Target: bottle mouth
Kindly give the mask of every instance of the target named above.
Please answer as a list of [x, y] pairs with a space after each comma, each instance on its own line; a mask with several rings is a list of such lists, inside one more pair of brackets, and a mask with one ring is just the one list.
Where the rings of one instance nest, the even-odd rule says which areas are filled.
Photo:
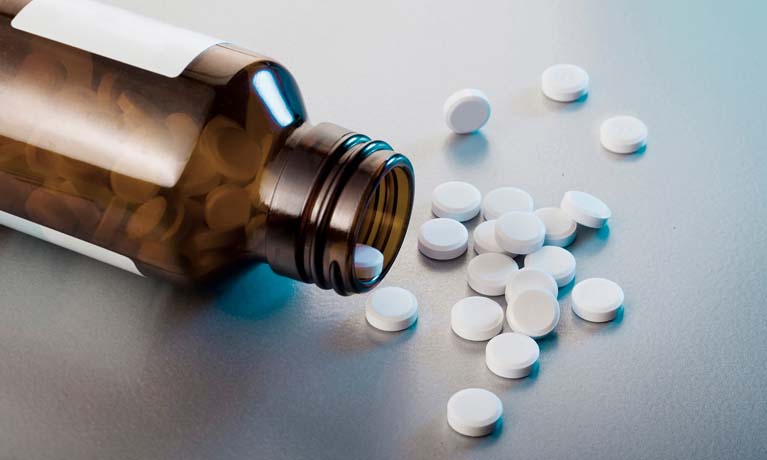
[[[324, 275], [314, 280], [320, 287], [331, 288], [344, 295], [366, 292], [374, 287], [386, 276], [398, 254], [406, 234], [411, 215], [414, 197], [414, 176], [411, 162], [403, 155], [393, 152], [388, 144], [378, 141], [368, 141], [349, 150], [350, 164], [346, 166], [351, 172], [336, 201], [326, 229], [324, 241], [317, 242], [323, 245], [322, 257], [315, 269]], [[360, 277], [355, 269], [354, 256], [357, 243], [375, 248], [383, 254], [383, 264], [381, 272], [372, 278]]]
[[[395, 152], [388, 144], [328, 123], [300, 128], [288, 140], [283, 162], [274, 166], [274, 192], [269, 199], [270, 206], [264, 250], [265, 258], [276, 272], [346, 295], [369, 291], [385, 277], [392, 265], [404, 240], [411, 215], [414, 198], [414, 175], [411, 163], [405, 156]], [[357, 243], [377, 248], [383, 255], [382, 271], [371, 279], [358, 275], [355, 269], [354, 256]]]
[[[386, 160], [377, 179], [363, 204], [357, 224], [354, 230], [351, 244], [348, 249], [350, 254], [353, 273], [351, 277], [355, 292], [363, 292], [377, 285], [389, 271], [400, 249], [407, 231], [413, 204], [413, 180], [412, 167], [406, 157], [395, 153]], [[383, 264], [381, 273], [372, 278], [362, 278], [354, 268], [354, 255], [356, 244], [363, 244], [377, 249], [383, 256]]]

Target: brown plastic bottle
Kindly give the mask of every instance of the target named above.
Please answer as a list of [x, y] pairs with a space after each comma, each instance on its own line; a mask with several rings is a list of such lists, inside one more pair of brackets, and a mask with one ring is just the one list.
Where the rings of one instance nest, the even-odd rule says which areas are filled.
[[[19, 30], [10, 21], [30, 0], [0, 0], [0, 222], [140, 274], [191, 283], [202, 282], [246, 261], [265, 261], [278, 273], [345, 294], [368, 291], [383, 278], [398, 253], [409, 222], [414, 192], [413, 171], [409, 161], [386, 144], [329, 123], [310, 125], [295, 81], [285, 68], [272, 60], [227, 44], [214, 44], [196, 57], [179, 76], [172, 78]], [[356, 243], [371, 245], [384, 253], [384, 272], [372, 279], [359, 279], [354, 273], [353, 252]]]

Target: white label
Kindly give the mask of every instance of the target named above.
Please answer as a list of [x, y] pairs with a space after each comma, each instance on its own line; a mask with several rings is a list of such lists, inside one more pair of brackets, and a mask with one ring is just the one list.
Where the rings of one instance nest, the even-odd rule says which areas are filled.
[[57, 245], [138, 275], [143, 276], [139, 271], [134, 262], [129, 258], [114, 252], [47, 227], [38, 224], [0, 210], [0, 224], [43, 240]]
[[11, 21], [14, 28], [140, 68], [172, 78], [178, 77], [193, 60], [208, 48], [223, 41], [149, 18], [112, 6], [89, 0], [33, 0]]

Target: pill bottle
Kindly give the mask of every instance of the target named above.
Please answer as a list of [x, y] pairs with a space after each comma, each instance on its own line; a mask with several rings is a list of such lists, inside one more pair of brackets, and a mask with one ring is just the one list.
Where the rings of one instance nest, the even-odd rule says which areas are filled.
[[[387, 144], [330, 123], [310, 124], [297, 85], [290, 73], [276, 61], [217, 40], [91, 0], [0, 0], [0, 223], [135, 273], [186, 283], [201, 283], [252, 262], [267, 262], [275, 272], [345, 294], [365, 292], [381, 281], [398, 253], [410, 220], [415, 180], [410, 162]], [[384, 271], [372, 279], [360, 279], [354, 272], [353, 254], [356, 243], [372, 246], [384, 253]]]

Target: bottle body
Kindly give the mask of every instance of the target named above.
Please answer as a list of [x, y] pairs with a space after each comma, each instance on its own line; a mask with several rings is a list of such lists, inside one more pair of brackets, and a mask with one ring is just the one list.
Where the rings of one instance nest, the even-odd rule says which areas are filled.
[[[346, 293], [364, 291], [378, 282], [332, 281], [334, 265], [350, 265], [348, 244], [368, 241], [389, 252], [389, 266], [401, 244], [412, 204], [412, 171], [407, 160], [395, 155], [387, 145], [330, 125], [309, 126], [299, 90], [291, 74], [271, 59], [228, 45], [216, 44], [199, 54], [178, 77], [171, 78], [12, 28], [9, 15], [0, 17], [0, 209], [8, 219], [22, 220], [130, 260], [138, 273], [183, 282], [201, 281], [242, 260], [265, 260], [282, 273]], [[323, 191], [323, 184], [343, 181]], [[400, 198], [389, 196], [398, 188]]]

